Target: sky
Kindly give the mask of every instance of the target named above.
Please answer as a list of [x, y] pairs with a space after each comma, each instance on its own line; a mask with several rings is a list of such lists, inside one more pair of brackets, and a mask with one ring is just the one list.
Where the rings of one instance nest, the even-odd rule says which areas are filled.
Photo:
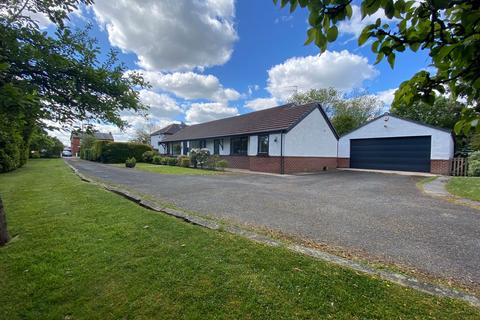
[[[358, 4], [354, 5], [352, 18], [339, 24], [339, 36], [336, 42], [329, 44], [328, 50], [321, 55], [315, 44], [304, 46], [308, 26], [306, 10], [299, 8], [291, 15], [288, 8], [276, 7], [271, 0], [161, 0], [96, 0], [93, 6], [81, 8], [72, 14], [70, 24], [74, 27], [82, 28], [88, 23], [92, 24], [91, 36], [96, 38], [104, 54], [112, 47], [120, 51], [119, 58], [129, 70], [141, 72], [152, 88], [141, 90], [139, 95], [142, 102], [150, 106], [147, 117], [129, 112], [121, 113], [131, 126], [124, 131], [105, 123], [95, 124], [100, 131], [112, 132], [117, 141], [126, 141], [132, 138], [137, 128], [161, 128], [173, 122], [192, 124], [233, 116], [282, 104], [294, 92], [312, 89], [334, 87], [347, 94], [354, 91], [377, 95], [385, 103], [387, 110], [392, 100], [395, 89], [419, 70], [428, 68], [430, 61], [424, 52], [407, 52], [397, 55], [395, 67], [392, 71], [386, 60], [374, 66], [376, 57], [371, 51], [369, 43], [361, 47], [357, 46], [357, 38], [364, 26], [375, 21], [378, 17], [386, 19], [381, 12], [362, 21]], [[56, 131], [55, 135], [68, 145], [69, 132]], [[39, 17], [41, 27], [45, 29], [54, 28], [46, 19]]]

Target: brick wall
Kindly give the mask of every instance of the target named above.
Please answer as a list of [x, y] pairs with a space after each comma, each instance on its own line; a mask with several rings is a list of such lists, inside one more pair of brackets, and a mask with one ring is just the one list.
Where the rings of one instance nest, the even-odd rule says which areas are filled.
[[285, 173], [315, 172], [322, 171], [325, 169], [329, 170], [337, 168], [337, 157], [284, 157], [284, 169]]
[[231, 168], [245, 169], [249, 169], [250, 167], [249, 157], [247, 156], [220, 156], [220, 157], [228, 162], [228, 167]]
[[267, 157], [251, 156], [247, 158], [249, 158], [250, 170], [255, 171], [274, 173], [280, 173], [281, 171], [281, 157]]
[[73, 137], [71, 140], [71, 151], [73, 155], [75, 155], [79, 152], [80, 146], [80, 138], [78, 137]]
[[338, 158], [338, 167], [341, 168], [349, 168], [350, 166], [350, 158]]
[[451, 166], [451, 160], [431, 160], [431, 168], [430, 172], [435, 174], [448, 175], [450, 174]]

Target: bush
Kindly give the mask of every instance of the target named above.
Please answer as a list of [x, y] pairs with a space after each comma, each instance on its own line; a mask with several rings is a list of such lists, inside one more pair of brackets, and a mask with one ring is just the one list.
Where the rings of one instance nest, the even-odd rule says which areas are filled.
[[162, 160], [163, 159], [159, 156], [157, 155], [153, 157], [152, 162], [153, 164], [160, 165]]
[[476, 151], [476, 152], [471, 153], [468, 158], [469, 161], [480, 161], [480, 151]]
[[190, 161], [196, 169], [199, 165], [202, 168], [206, 165], [209, 159], [210, 155], [210, 153], [208, 149], [192, 149], [190, 153]]
[[123, 163], [129, 158], [142, 159], [143, 154], [147, 151], [152, 151], [151, 147], [147, 145], [134, 143], [117, 142], [101, 141], [96, 141], [94, 145], [94, 149], [92, 152], [92, 160], [99, 161], [105, 163]]
[[126, 159], [125, 164], [126, 167], [129, 168], [134, 168], [136, 165], [136, 159], [134, 157]]
[[472, 160], [474, 161], [469, 161], [468, 166], [468, 176], [476, 177], [480, 177], [480, 160]]
[[177, 159], [175, 158], [166, 158], [168, 159], [167, 164], [171, 166], [176, 166], [177, 164]]
[[167, 157], [162, 157], [161, 160], [161, 164], [164, 165], [168, 165], [169, 163], [169, 158]]
[[190, 160], [189, 158], [184, 156], [185, 157], [180, 157], [177, 162], [178, 165], [182, 167], [186, 167], [186, 168], [190, 167]]
[[154, 162], [153, 161], [153, 159], [156, 155], [157, 154], [153, 151], [147, 151], [143, 153], [142, 158], [143, 162], [150, 163]]
[[222, 170], [223, 171], [228, 165], [228, 164], [227, 160], [222, 160], [224, 159], [220, 160], [216, 163], [216, 168], [218, 168]]

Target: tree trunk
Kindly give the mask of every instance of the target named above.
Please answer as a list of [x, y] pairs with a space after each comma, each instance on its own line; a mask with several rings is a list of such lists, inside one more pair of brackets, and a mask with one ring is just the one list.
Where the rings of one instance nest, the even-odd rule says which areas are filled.
[[0, 197], [0, 246], [4, 246], [10, 239], [8, 233], [7, 226], [6, 217], [1, 196]]

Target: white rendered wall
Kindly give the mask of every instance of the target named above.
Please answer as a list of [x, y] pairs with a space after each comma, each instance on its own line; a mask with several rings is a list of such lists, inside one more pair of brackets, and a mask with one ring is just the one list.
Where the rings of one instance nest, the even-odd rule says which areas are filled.
[[284, 156], [324, 157], [337, 157], [337, 139], [319, 110], [315, 109], [291, 130], [284, 135]]
[[221, 138], [221, 141], [223, 141], [223, 150], [221, 145], [219, 148], [219, 151], [220, 155], [230, 155], [230, 138]]
[[281, 141], [282, 141], [280, 132], [275, 134], [270, 134], [269, 137], [269, 155], [272, 156], [280, 156], [281, 154]]
[[338, 155], [341, 158], [350, 158], [350, 139], [376, 138], [397, 137], [420, 136], [431, 136], [431, 159], [440, 160], [448, 160], [453, 158], [454, 150], [454, 143], [452, 135], [447, 132], [401, 119], [395, 117], [390, 115], [387, 122], [384, 121], [384, 116], [340, 138], [339, 142]]
[[157, 135], [151, 136], [150, 141], [151, 147], [159, 151], [160, 154], [165, 154], [166, 152], [165, 146], [157, 144], [163, 139], [164, 139], [164, 135], [162, 133], [161, 135]]
[[257, 155], [258, 147], [258, 136], [254, 135], [255, 136], [249, 136], [248, 143], [248, 155], [251, 156], [255, 156]]

